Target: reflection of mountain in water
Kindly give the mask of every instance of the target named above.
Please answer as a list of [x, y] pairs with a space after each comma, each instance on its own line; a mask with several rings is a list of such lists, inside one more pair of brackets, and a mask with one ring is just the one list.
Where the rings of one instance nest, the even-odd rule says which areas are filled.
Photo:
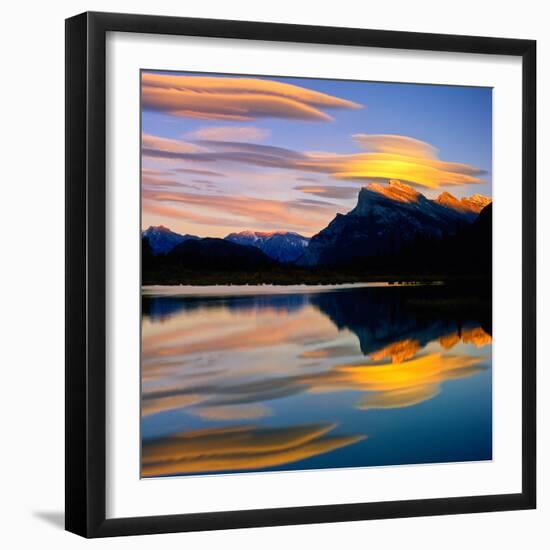
[[244, 296], [213, 296], [209, 297], [193, 296], [182, 297], [178, 296], [142, 296], [142, 313], [154, 322], [160, 321], [182, 312], [224, 308], [229, 311], [242, 312], [269, 310], [285, 313], [291, 313], [311, 304], [332, 321], [339, 330], [348, 329], [358, 337], [362, 353], [380, 359], [388, 357], [406, 359], [434, 340], [442, 339], [442, 345], [448, 348], [481, 326], [486, 333], [491, 334], [490, 309], [490, 299], [481, 292], [475, 293], [468, 289], [439, 286], [388, 286], [312, 293], [248, 295]]
[[198, 296], [142, 296], [142, 313], [154, 322], [164, 320], [178, 313], [196, 311], [203, 309], [213, 309], [224, 308], [230, 311], [239, 311], [270, 310], [290, 313], [300, 309], [309, 303], [309, 295], [298, 293], [294, 294], [276, 294], [229, 296], [212, 296], [208, 297]]
[[483, 319], [491, 314], [483, 306], [483, 301], [458, 289], [449, 289], [437, 286], [403, 287], [365, 288], [351, 292], [322, 293], [311, 296], [311, 303], [329, 318], [340, 330], [348, 329], [358, 337], [363, 354], [370, 355], [386, 348], [389, 357], [399, 352], [399, 347], [393, 351], [390, 347], [398, 342], [402, 346], [410, 346], [412, 352], [410, 356], [433, 340], [457, 334], [460, 340], [463, 332], [482, 326], [490, 333], [490, 323], [484, 323]]
[[[142, 382], [141, 413], [146, 435], [142, 443], [142, 474], [146, 477], [275, 469], [289, 465], [313, 467], [312, 463], [334, 466], [330, 458], [351, 465], [409, 463], [456, 459], [460, 449], [475, 449], [478, 418], [462, 432], [450, 428], [448, 437], [460, 440], [449, 455], [432, 454], [442, 438], [438, 411], [454, 410], [447, 418], [459, 423], [463, 411], [480, 409], [479, 392], [483, 395], [483, 374], [490, 366], [490, 299], [472, 289], [444, 286], [390, 286], [291, 294], [143, 297]], [[398, 434], [404, 418], [426, 435], [433, 428], [435, 439], [420, 435], [428, 454], [418, 455], [413, 445], [410, 456], [401, 457], [402, 443], [396, 444], [397, 454], [376, 456], [379, 440], [373, 437], [363, 442], [367, 435], [390, 430]], [[444, 397], [452, 381], [461, 380], [462, 390], [448, 401]], [[392, 424], [388, 419], [394, 410], [402, 416]], [[384, 410], [385, 425], [376, 425], [380, 414]], [[484, 349], [475, 350], [462, 346], [460, 342]], [[367, 449], [374, 454], [357, 457]], [[471, 455], [486, 458], [491, 452]], [[432, 407], [418, 407], [431, 400]], [[412, 445], [407, 434], [404, 445]], [[407, 409], [406, 417], [398, 410]]]

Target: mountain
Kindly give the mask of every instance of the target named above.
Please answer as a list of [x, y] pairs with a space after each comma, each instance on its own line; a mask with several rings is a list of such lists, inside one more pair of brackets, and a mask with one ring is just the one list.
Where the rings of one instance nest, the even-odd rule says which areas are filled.
[[472, 211], [480, 214], [482, 210], [487, 206], [491, 204], [492, 200], [488, 197], [479, 194], [475, 194], [469, 197], [465, 197], [461, 199], [462, 204], [463, 204]]
[[410, 186], [391, 179], [387, 186], [376, 183], [369, 184], [360, 190], [357, 205], [348, 214], [338, 214], [327, 227], [311, 238], [310, 243], [296, 263], [302, 266], [325, 266], [369, 264], [378, 263], [385, 266], [390, 265], [390, 260], [399, 263], [401, 268], [407, 258], [419, 256], [419, 251], [426, 252], [443, 239], [457, 234], [476, 220], [477, 214], [471, 210], [489, 199], [477, 195], [464, 202], [457, 199], [448, 193], [441, 195], [435, 200], [431, 200]]
[[146, 238], [148, 239], [152, 254], [155, 256], [164, 255], [171, 251], [177, 245], [187, 240], [193, 239], [195, 240], [200, 238], [198, 236], [185, 234], [183, 235], [176, 233], [161, 225], [159, 226], [151, 226], [146, 230], [142, 232], [142, 238]]
[[231, 270], [235, 271], [267, 267], [274, 264], [273, 260], [261, 251], [254, 247], [242, 245], [217, 238], [204, 238], [202, 239], [189, 239], [175, 246], [166, 257], [166, 262], [170, 264], [175, 268], [192, 269]]
[[277, 261], [284, 263], [293, 262], [301, 256], [309, 243], [309, 239], [294, 232], [261, 232], [244, 231], [237, 233], [232, 233], [226, 236], [224, 240], [243, 245], [252, 246], [258, 248], [271, 258]]
[[491, 198], [479, 194], [475, 194], [469, 197], [464, 197], [459, 200], [451, 194], [447, 192], [444, 192], [437, 197], [436, 202], [441, 205], [472, 216], [472, 220], [475, 219], [484, 207], [491, 203]]
[[263, 282], [269, 282], [277, 268], [282, 265], [270, 258], [260, 250], [254, 247], [236, 244], [219, 238], [202, 238], [188, 239], [175, 246], [168, 254], [153, 255], [148, 237], [144, 236], [142, 240], [142, 285], [153, 285], [196, 284], [202, 285], [215, 284], [259, 284]]
[[452, 266], [455, 273], [463, 272], [469, 270], [476, 272], [483, 273], [490, 279], [492, 271], [492, 203], [488, 203], [481, 211], [473, 223], [458, 234], [449, 239], [445, 249], [441, 249], [438, 255], [443, 265]]
[[[373, 183], [360, 190], [356, 206], [346, 214], [338, 214], [327, 227], [310, 239], [288, 232], [267, 233], [253, 232], [232, 233], [224, 238], [200, 238], [187, 235], [178, 235], [165, 228], [149, 228], [142, 237], [142, 284], [333, 284], [381, 279], [388, 280], [459, 280], [480, 281], [489, 288], [492, 274], [492, 202], [479, 194], [460, 200], [446, 192], [432, 201], [410, 186], [397, 181], [390, 181], [388, 185]], [[486, 203], [479, 213], [475, 211]], [[161, 252], [173, 246], [167, 253]]]

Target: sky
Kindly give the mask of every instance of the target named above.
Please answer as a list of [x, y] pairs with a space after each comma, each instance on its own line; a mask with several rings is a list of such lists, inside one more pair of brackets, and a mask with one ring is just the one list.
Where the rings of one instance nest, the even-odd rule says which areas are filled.
[[141, 71], [142, 169], [142, 228], [163, 225], [179, 233], [218, 238], [241, 230], [264, 231], [293, 231], [309, 237], [321, 230], [339, 213], [346, 213], [355, 206], [360, 188], [372, 182], [383, 183], [396, 179], [410, 185], [431, 199], [446, 191], [459, 198], [476, 194], [491, 196], [492, 138], [492, 90], [487, 88], [277, 77], [174, 72]]

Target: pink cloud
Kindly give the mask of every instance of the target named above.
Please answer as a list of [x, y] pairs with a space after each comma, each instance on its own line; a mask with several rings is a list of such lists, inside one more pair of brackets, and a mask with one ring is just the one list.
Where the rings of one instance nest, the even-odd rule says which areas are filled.
[[145, 109], [169, 113], [176, 116], [189, 117], [201, 119], [247, 121], [263, 118], [278, 118], [302, 120], [317, 120], [326, 121], [332, 118], [323, 109], [352, 108], [361, 108], [359, 104], [340, 98], [298, 86], [266, 79], [200, 76], [190, 76], [178, 74], [164, 74], [142, 73], [142, 104]]
[[258, 128], [253, 126], [243, 126], [239, 127], [231, 126], [223, 126], [219, 127], [208, 127], [200, 128], [186, 135], [188, 139], [223, 141], [261, 141], [270, 135], [270, 130]]

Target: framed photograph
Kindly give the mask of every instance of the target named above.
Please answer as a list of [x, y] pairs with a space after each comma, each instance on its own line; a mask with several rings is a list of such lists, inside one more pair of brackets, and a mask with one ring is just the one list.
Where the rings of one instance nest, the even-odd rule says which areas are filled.
[[86, 12], [66, 21], [66, 529], [80, 535], [94, 537], [526, 509], [535, 508], [535, 89], [536, 44], [527, 40]]

